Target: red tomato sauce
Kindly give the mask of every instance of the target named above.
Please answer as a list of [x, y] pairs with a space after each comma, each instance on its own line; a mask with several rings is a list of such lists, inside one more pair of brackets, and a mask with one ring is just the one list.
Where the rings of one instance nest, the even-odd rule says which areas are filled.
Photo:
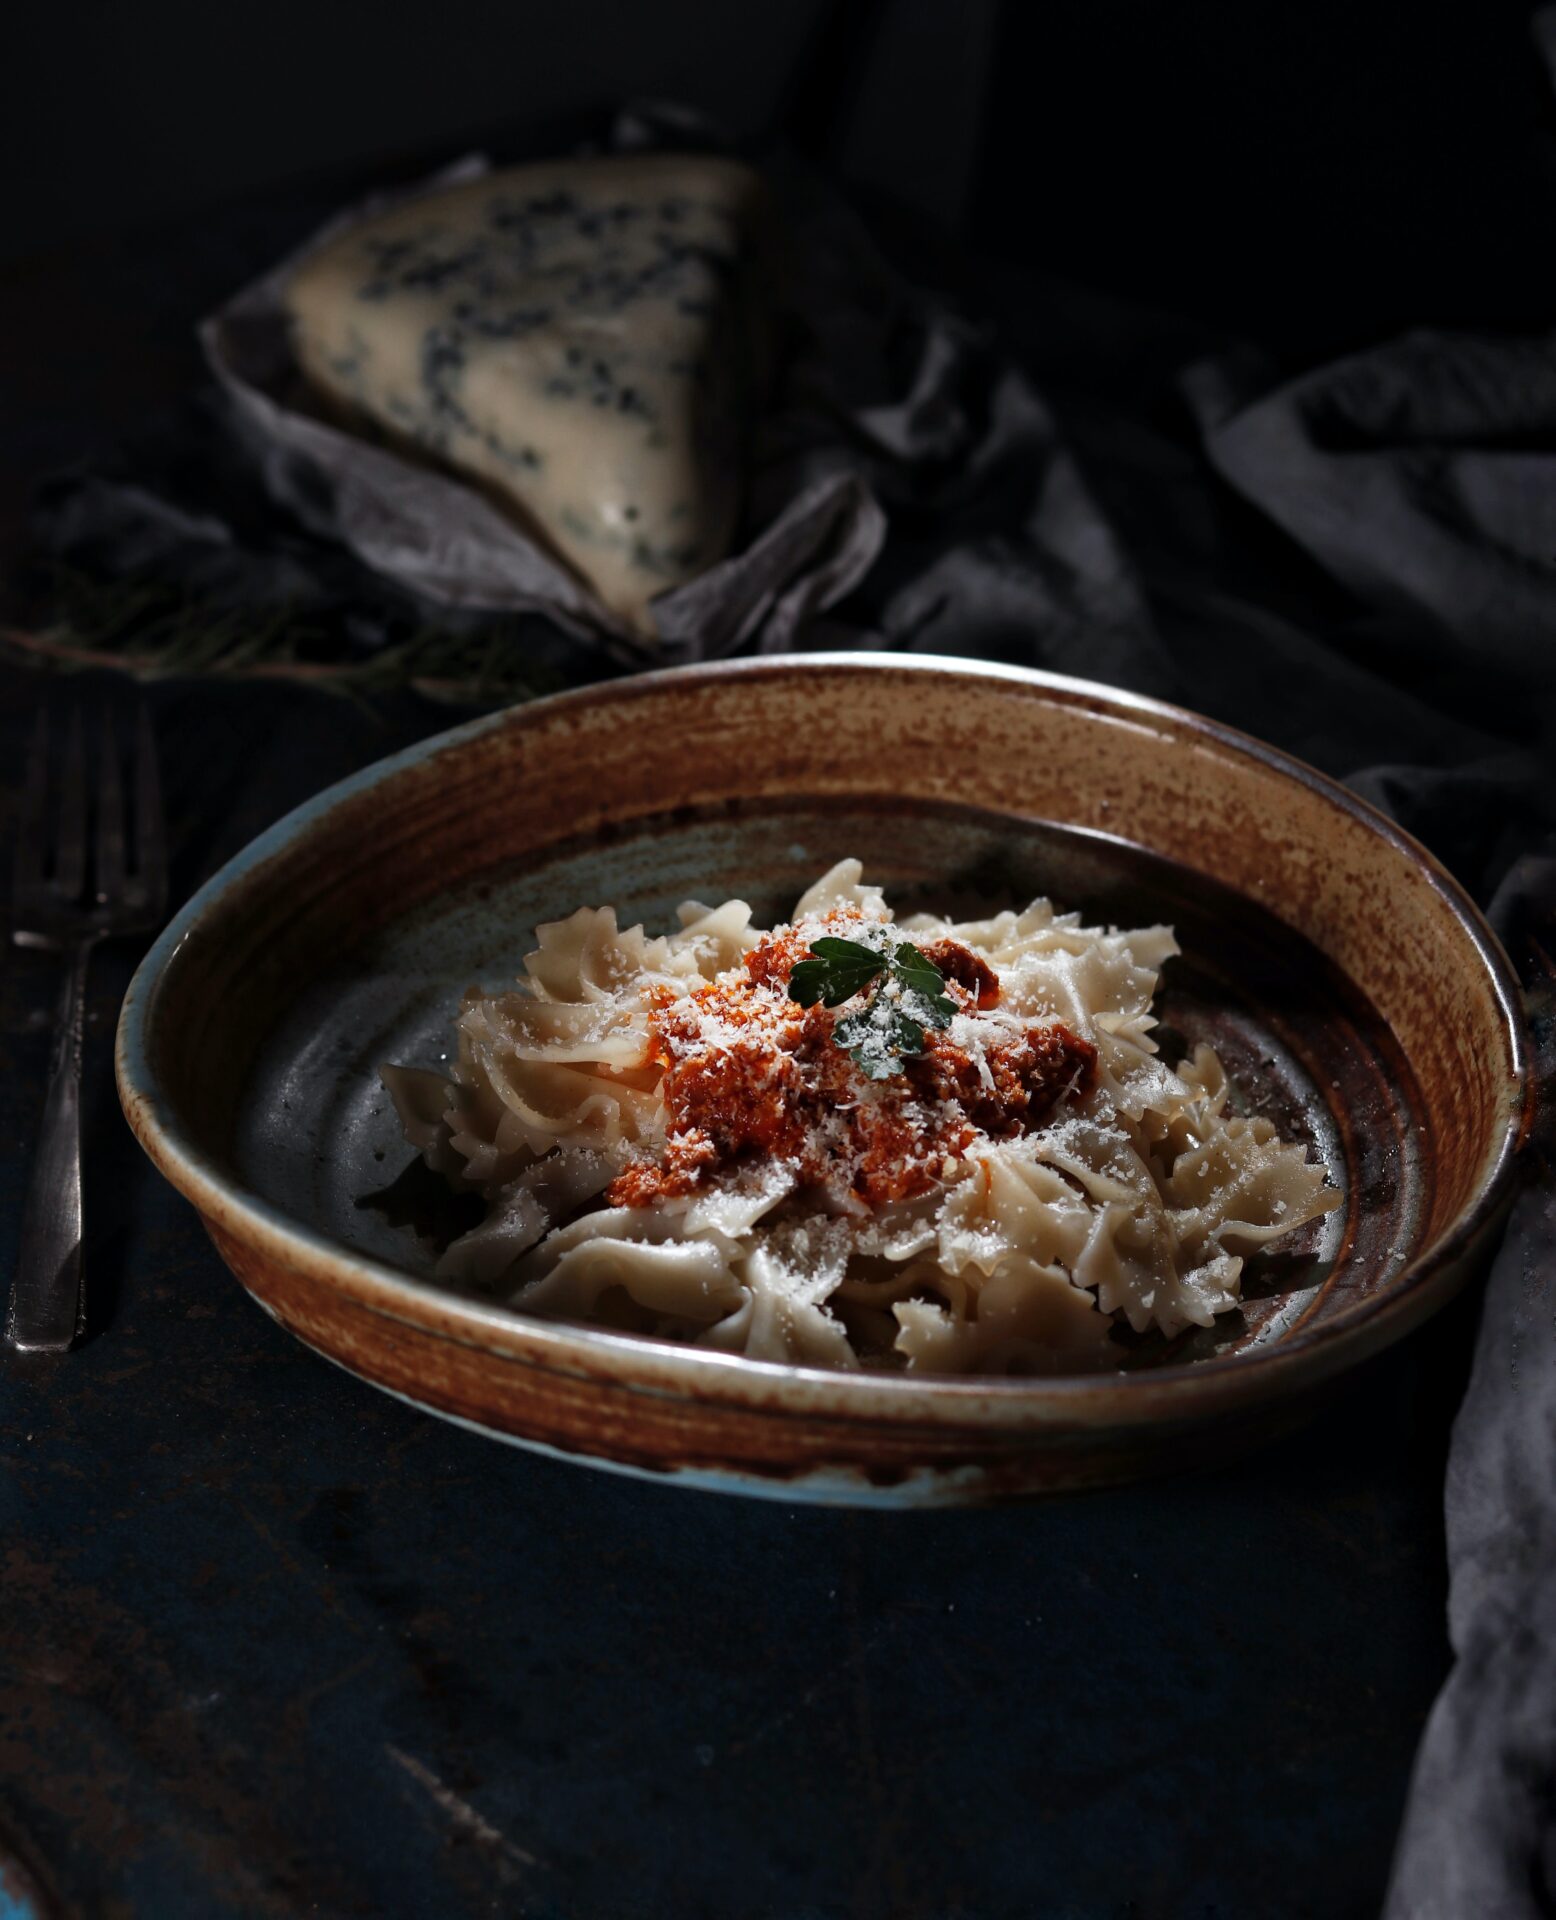
[[[647, 1064], [663, 1068], [660, 1090], [668, 1115], [668, 1140], [656, 1159], [628, 1167], [607, 1189], [608, 1204], [638, 1206], [695, 1191], [717, 1174], [756, 1159], [792, 1162], [802, 1185], [828, 1188], [839, 1198], [874, 1209], [930, 1190], [978, 1138], [1011, 1138], [1038, 1125], [1065, 1093], [1088, 1091], [1095, 1081], [1096, 1049], [1060, 1024], [1031, 1023], [981, 1048], [988, 1080], [971, 1052], [953, 1043], [947, 1030], [930, 1029], [924, 1053], [904, 1059], [902, 1073], [873, 1083], [862, 1075], [831, 1033], [842, 1009], [803, 1008], [786, 996], [790, 972], [808, 950], [810, 938], [786, 929], [764, 936], [742, 966], [685, 995], [663, 986], [649, 988], [650, 1036]], [[999, 1002], [999, 977], [983, 959], [961, 943], [944, 939], [922, 945], [961, 1011], [988, 1011]], [[827, 920], [857, 924], [845, 911]]]

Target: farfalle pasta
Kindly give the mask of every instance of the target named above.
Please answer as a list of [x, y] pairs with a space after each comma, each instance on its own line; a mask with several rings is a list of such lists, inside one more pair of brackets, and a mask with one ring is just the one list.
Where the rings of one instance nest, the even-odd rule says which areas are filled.
[[457, 1022], [458, 1054], [446, 1075], [399, 1065], [382, 1069], [408, 1139], [435, 1172], [486, 1201], [486, 1219], [443, 1254], [440, 1277], [550, 1318], [595, 1323], [776, 1362], [956, 1373], [1056, 1372], [1107, 1365], [1114, 1325], [1171, 1336], [1236, 1308], [1245, 1256], [1340, 1203], [1323, 1170], [1262, 1117], [1237, 1114], [1219, 1058], [1204, 1045], [1174, 1068], [1156, 1048], [1152, 1003], [1163, 963], [1178, 950], [1169, 929], [1101, 930], [1040, 900], [977, 922], [895, 917], [854, 860], [843, 860], [800, 897], [789, 924], [758, 930], [743, 902], [682, 907], [678, 931], [653, 938], [601, 906], [544, 926], [513, 992], [468, 994]]

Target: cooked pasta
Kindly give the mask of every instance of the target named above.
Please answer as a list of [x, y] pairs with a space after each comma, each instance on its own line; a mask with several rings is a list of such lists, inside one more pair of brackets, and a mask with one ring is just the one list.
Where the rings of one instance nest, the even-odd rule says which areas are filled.
[[962, 1373], [1054, 1372], [1107, 1364], [1114, 1325], [1172, 1336], [1237, 1306], [1244, 1256], [1339, 1204], [1322, 1170], [1263, 1118], [1235, 1113], [1221, 1061], [1203, 1044], [1175, 1068], [1157, 1051], [1152, 1004], [1162, 964], [1178, 950], [1169, 928], [1089, 928], [1044, 900], [982, 920], [895, 919], [881, 894], [845, 859], [800, 897], [790, 924], [759, 931], [744, 902], [683, 906], [678, 931], [655, 938], [601, 906], [543, 926], [515, 991], [468, 993], [458, 1020], [458, 1054], [446, 1075], [398, 1065], [382, 1069], [408, 1139], [435, 1172], [487, 1202], [485, 1221], [446, 1250], [439, 1275], [543, 1317], [600, 1324], [778, 1362]]

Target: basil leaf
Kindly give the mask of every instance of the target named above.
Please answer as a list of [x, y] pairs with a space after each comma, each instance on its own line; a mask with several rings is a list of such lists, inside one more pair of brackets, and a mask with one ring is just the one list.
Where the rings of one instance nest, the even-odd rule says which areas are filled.
[[869, 1008], [864, 1008], [836, 1020], [833, 1027], [833, 1039], [846, 1048], [863, 1045], [870, 1036], [878, 1030], [874, 1027]]

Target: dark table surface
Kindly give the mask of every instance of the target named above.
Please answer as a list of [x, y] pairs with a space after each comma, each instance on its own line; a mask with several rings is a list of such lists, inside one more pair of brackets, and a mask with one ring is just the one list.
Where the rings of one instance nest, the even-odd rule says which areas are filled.
[[[262, 1915], [771, 1916], [1369, 1915], [1380, 1904], [1416, 1739], [1447, 1666], [1441, 1502], [1445, 1442], [1474, 1336], [1473, 1295], [1353, 1377], [1291, 1438], [1207, 1474], [1013, 1510], [902, 1514], [809, 1509], [674, 1491], [514, 1452], [413, 1411], [315, 1359], [255, 1308], [222, 1266], [187, 1207], [144, 1162], [117, 1113], [110, 1078], [111, 1031], [135, 952], [113, 948], [94, 967], [87, 1065], [89, 1339], [69, 1357], [0, 1359], [0, 1819], [42, 1865], [67, 1912], [155, 1920]], [[307, 793], [450, 718], [410, 699], [374, 714], [314, 692], [168, 683], [151, 695], [167, 776], [180, 893]], [[236, 257], [173, 298], [152, 278], [111, 366], [93, 358], [79, 304], [93, 278], [79, 260], [42, 266], [27, 285], [38, 378], [3, 422], [9, 533], [27, 477], [88, 444], [191, 376], [186, 319], [240, 277]], [[0, 962], [0, 1274], [12, 1269], [28, 1158], [40, 1111], [55, 975], [48, 959], [7, 948]], [[0, 671], [1, 843], [39, 675]]]

